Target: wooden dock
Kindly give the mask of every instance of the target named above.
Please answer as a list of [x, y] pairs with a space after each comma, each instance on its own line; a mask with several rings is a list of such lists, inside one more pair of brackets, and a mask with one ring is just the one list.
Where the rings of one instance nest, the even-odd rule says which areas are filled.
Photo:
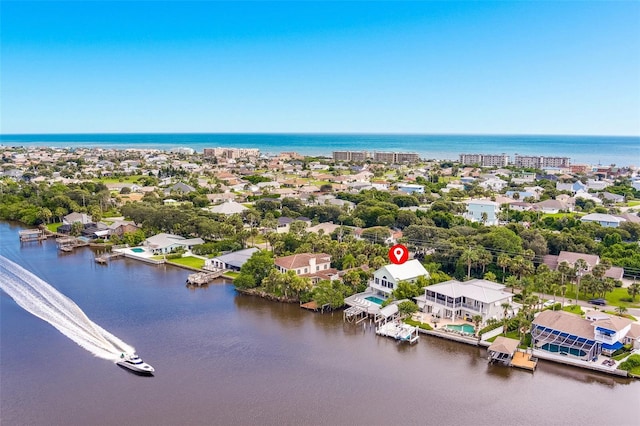
[[109, 252], [95, 257], [95, 262], [101, 264], [106, 264], [112, 259], [118, 258], [124, 256], [124, 253], [120, 252]]
[[186, 281], [188, 286], [201, 286], [209, 284], [212, 281], [222, 276], [227, 270], [219, 270], [214, 272], [200, 272], [192, 274], [188, 276]]
[[75, 248], [79, 247], [88, 246], [89, 243], [78, 238], [71, 236], [67, 236], [65, 237], [61, 237], [56, 239], [56, 244], [57, 242], [58, 249], [64, 252], [72, 252]]
[[533, 357], [530, 353], [519, 351], [515, 352], [513, 357], [511, 361], [511, 366], [527, 370], [534, 371], [537, 365], [537, 359]]
[[19, 231], [19, 236], [20, 242], [39, 242], [46, 239], [47, 237], [42, 229], [30, 229], [28, 230], [23, 230]]

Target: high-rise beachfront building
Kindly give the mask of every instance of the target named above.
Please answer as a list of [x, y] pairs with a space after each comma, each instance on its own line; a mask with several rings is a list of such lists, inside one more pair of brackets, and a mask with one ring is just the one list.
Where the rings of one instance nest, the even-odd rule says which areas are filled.
[[561, 168], [570, 166], [570, 159], [567, 157], [557, 157], [535, 156], [525, 156], [516, 154], [515, 157], [515, 162], [514, 162], [517, 167], [530, 168], [539, 168], [556, 167]]
[[371, 158], [370, 153], [366, 151], [333, 151], [333, 160], [336, 162], [363, 162], [370, 158]]
[[460, 163], [466, 165], [479, 165], [483, 167], [503, 167], [508, 165], [509, 161], [509, 156], [505, 154], [460, 154]]
[[415, 153], [405, 152], [374, 152], [374, 160], [380, 162], [395, 164], [404, 163], [414, 163], [419, 161], [419, 154]]

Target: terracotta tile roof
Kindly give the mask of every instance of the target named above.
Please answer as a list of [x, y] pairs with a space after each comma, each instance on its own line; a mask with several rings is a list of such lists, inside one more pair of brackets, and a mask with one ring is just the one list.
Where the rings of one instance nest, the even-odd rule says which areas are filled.
[[307, 266], [308, 268], [310, 259], [315, 259], [316, 263], [317, 264], [330, 262], [331, 256], [327, 254], [323, 253], [315, 254], [303, 253], [294, 255], [282, 257], [275, 259], [275, 264], [287, 270], [301, 268]]

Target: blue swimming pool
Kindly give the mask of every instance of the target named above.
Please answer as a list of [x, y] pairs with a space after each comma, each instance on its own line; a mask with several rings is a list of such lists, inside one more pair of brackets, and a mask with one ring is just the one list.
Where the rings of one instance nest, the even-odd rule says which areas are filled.
[[457, 331], [472, 334], [474, 333], [475, 329], [472, 325], [466, 324], [463, 324], [459, 325], [446, 325], [445, 328], [451, 329]]
[[373, 296], [368, 296], [364, 298], [369, 301], [370, 301], [379, 305], [381, 305], [384, 301], [383, 299]]
[[135, 253], [143, 253], [146, 251], [142, 248], [132, 248], [131, 251]]

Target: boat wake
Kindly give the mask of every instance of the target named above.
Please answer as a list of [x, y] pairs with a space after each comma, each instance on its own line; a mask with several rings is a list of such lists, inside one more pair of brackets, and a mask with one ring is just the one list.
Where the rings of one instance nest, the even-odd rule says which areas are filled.
[[27, 311], [52, 325], [62, 333], [95, 356], [116, 362], [123, 352], [134, 353], [134, 348], [125, 343], [90, 320], [82, 310], [72, 301], [43, 280], [10, 260], [0, 256], [0, 288], [12, 298], [16, 303]]

